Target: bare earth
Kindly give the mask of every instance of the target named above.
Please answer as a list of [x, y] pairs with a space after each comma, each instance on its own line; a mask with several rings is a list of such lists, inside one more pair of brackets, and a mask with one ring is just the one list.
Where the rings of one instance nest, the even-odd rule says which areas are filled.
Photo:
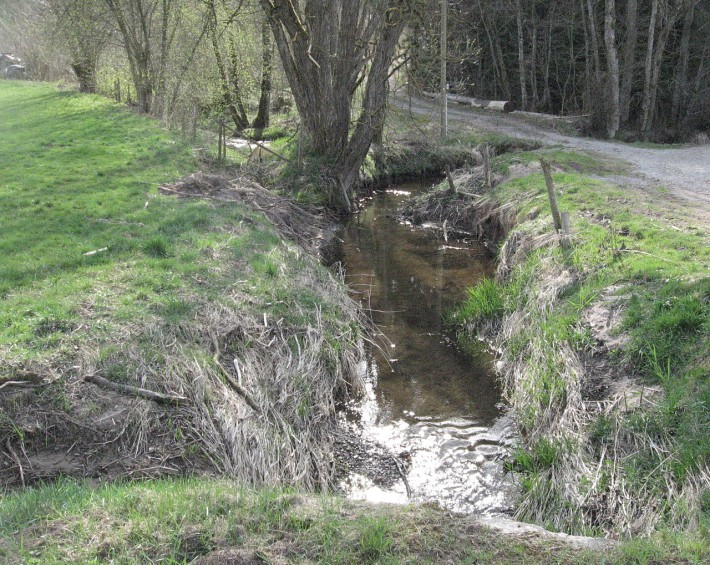
[[[628, 164], [628, 172], [621, 175], [607, 176], [606, 179], [623, 186], [632, 186], [669, 200], [685, 209], [690, 217], [706, 225], [710, 224], [710, 144], [677, 148], [644, 148], [620, 142], [612, 142], [582, 137], [569, 136], [529, 123], [523, 115], [514, 113], [505, 115], [471, 108], [451, 103], [449, 107], [449, 127], [454, 130], [462, 125], [469, 126], [518, 138], [537, 140], [546, 145], [555, 145], [599, 155], [607, 159], [614, 159]], [[420, 115], [431, 115], [434, 120], [438, 119], [438, 108], [435, 101], [414, 98], [397, 97], [394, 102], [399, 107]]]

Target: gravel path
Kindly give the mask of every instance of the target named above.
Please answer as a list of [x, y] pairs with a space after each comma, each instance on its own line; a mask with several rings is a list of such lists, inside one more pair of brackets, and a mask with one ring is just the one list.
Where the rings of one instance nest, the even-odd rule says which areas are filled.
[[[652, 190], [653, 194], [686, 205], [690, 214], [700, 221], [710, 224], [710, 144], [680, 148], [643, 148], [619, 142], [612, 142], [561, 134], [529, 123], [521, 115], [492, 113], [451, 103], [449, 107], [449, 125], [452, 130], [461, 122], [471, 126], [519, 138], [538, 140], [546, 145], [552, 144], [596, 154], [624, 162], [629, 165], [629, 173], [605, 178], [621, 185], [629, 185], [645, 190]], [[399, 97], [394, 100], [397, 106], [421, 115], [431, 115], [433, 119], [438, 120], [438, 109], [435, 102], [416, 98], [411, 99]], [[667, 193], [659, 192], [660, 187], [666, 189]]]

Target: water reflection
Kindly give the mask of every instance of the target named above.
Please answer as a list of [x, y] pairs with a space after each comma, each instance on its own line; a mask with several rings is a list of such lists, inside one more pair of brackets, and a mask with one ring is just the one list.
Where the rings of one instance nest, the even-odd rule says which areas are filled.
[[[372, 314], [372, 319], [386, 337], [381, 348], [370, 347], [363, 371], [367, 376], [368, 395], [356, 411], [366, 434], [396, 451], [408, 453], [412, 458], [408, 478], [414, 500], [437, 500], [453, 510], [466, 511], [502, 510], [506, 505], [506, 482], [501, 472], [500, 459], [505, 454], [509, 425], [501, 413], [499, 392], [495, 384], [490, 357], [482, 346], [474, 359], [463, 356], [444, 332], [442, 319], [446, 311], [465, 297], [465, 289], [492, 272], [493, 266], [483, 247], [475, 243], [444, 244], [432, 231], [403, 224], [396, 220], [397, 206], [411, 194], [426, 187], [420, 183], [413, 183], [379, 194], [347, 225], [344, 246], [344, 259], [348, 283], [353, 293]], [[354, 496], [390, 501], [407, 499], [403, 482], [385, 492], [361, 478], [353, 478], [350, 490]]]

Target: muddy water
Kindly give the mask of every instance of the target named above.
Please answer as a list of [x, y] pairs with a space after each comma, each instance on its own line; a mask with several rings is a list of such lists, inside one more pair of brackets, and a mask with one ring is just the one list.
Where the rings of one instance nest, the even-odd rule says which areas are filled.
[[344, 241], [344, 262], [347, 280], [353, 294], [370, 313], [384, 341], [379, 347], [369, 346], [366, 365], [367, 397], [350, 411], [349, 418], [357, 421], [365, 437], [384, 445], [404, 460], [409, 493], [403, 479], [386, 488], [363, 476], [351, 474], [344, 487], [352, 497], [386, 502], [437, 501], [451, 510], [463, 512], [499, 512], [508, 509], [510, 486], [502, 472], [501, 462], [510, 443], [510, 424], [502, 412], [500, 396], [492, 371], [492, 360], [482, 344], [473, 356], [461, 354], [443, 326], [443, 314], [466, 295], [465, 289], [493, 271], [493, 265], [484, 248], [477, 243], [452, 241], [446, 244], [434, 230], [403, 224], [397, 220], [397, 209], [404, 200], [429, 187], [427, 183], [412, 183], [397, 186], [377, 194], [346, 227]]

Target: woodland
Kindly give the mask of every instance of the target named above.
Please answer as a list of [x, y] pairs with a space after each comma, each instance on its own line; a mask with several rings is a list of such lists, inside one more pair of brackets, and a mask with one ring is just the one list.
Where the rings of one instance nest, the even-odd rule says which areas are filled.
[[[235, 132], [268, 127], [271, 111], [297, 111], [311, 149], [328, 163], [331, 178], [341, 185], [345, 201], [371, 143], [380, 138], [391, 75], [399, 71], [410, 93], [439, 89], [441, 49], [440, 0], [334, 1], [243, 0], [4, 0], [0, 18], [0, 50], [22, 56], [32, 79], [55, 80], [74, 76], [83, 92], [98, 92], [133, 105], [137, 110], [188, 130], [224, 117]], [[581, 116], [584, 133], [601, 137], [662, 142], [684, 141], [710, 127], [710, 50], [706, 40], [710, 27], [710, 5], [699, 0], [504, 0], [448, 0], [447, 79], [449, 92], [495, 100], [511, 100], [519, 110]]]

